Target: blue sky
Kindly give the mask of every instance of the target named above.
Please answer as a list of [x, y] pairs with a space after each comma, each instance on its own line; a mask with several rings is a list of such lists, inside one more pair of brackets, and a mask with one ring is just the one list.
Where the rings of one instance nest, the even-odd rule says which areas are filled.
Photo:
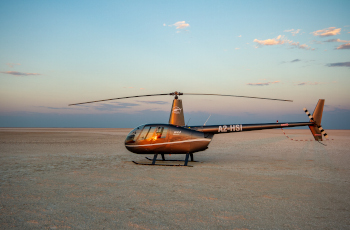
[[308, 119], [302, 110], [305, 106], [312, 112], [319, 98], [327, 99], [322, 126], [329, 129], [350, 128], [350, 122], [345, 118], [350, 116], [350, 30], [349, 1], [134, 1], [0, 1], [0, 127], [133, 127], [143, 123], [168, 122], [172, 97], [154, 97], [72, 107], [66, 105], [73, 103], [118, 97], [178, 91], [188, 93], [213, 93], [291, 99], [293, 103], [234, 98], [183, 96], [185, 119], [190, 125], [201, 124], [212, 114], [207, 124], [220, 122], [235, 123], [251, 123], [283, 121], [303, 121]]

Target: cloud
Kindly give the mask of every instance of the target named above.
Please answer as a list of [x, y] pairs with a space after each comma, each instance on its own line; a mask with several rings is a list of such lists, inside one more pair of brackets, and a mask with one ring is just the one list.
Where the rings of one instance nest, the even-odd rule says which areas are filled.
[[299, 59], [295, 59], [290, 62], [292, 63], [302, 61]]
[[133, 103], [118, 103], [116, 104], [100, 104], [95, 107], [95, 109], [99, 110], [100, 111], [114, 111], [119, 109], [128, 108], [136, 106], [139, 106], [139, 104]]
[[283, 41], [282, 39], [285, 37], [280, 35], [275, 38], [263, 40], [254, 39], [253, 42], [255, 42], [259, 44], [260, 45], [280, 45], [285, 43], [284, 39]]
[[332, 84], [337, 83], [337, 81], [334, 81], [330, 82], [301, 82], [295, 85], [301, 86], [308, 85], [317, 85]]
[[323, 37], [332, 36], [339, 34], [340, 34], [341, 28], [331, 27], [327, 28], [329, 29], [325, 28], [327, 29], [318, 30], [311, 33], [315, 36]]
[[170, 102], [162, 101], [138, 101], [136, 102], [151, 104], [156, 104], [160, 105], [164, 104], [168, 104]]
[[275, 81], [273, 82], [258, 83], [247, 83], [247, 85], [254, 86], [267, 86], [267, 85], [279, 83], [281, 81]]
[[3, 72], [5, 71], [0, 71], [0, 73], [8, 74], [18, 76], [22, 76], [37, 75], [42, 75], [38, 73], [28, 73], [13, 71], [9, 71]]
[[[253, 43], [254, 42], [258, 43], [261, 46], [268, 46], [277, 45], [288, 44], [291, 46], [293, 46], [300, 49], [310, 50], [314, 50], [316, 49], [312, 48], [305, 44], [302, 44], [302, 45], [298, 42], [293, 42], [292, 40], [288, 40], [288, 39], [281, 35], [280, 35], [275, 38], [263, 40], [254, 39]], [[254, 47], [257, 48], [259, 47]]]
[[329, 67], [350, 67], [350, 62], [341, 62], [337, 63], [330, 63], [326, 65]]
[[242, 35], [237, 36], [240, 37], [242, 37]]
[[315, 85], [324, 84], [320, 82], [302, 82], [297, 84], [298, 86], [309, 85]]
[[329, 39], [323, 42], [338, 42], [345, 43], [349, 43], [350, 41], [343, 40], [337, 39]]
[[176, 26], [176, 29], [184, 29], [190, 26], [189, 24], [184, 21], [179, 21], [175, 23], [172, 25]]
[[289, 29], [291, 30], [286, 30], [283, 32], [288, 32], [292, 33], [292, 36], [294, 36], [300, 32], [300, 29], [295, 30], [293, 29]]
[[314, 44], [323, 44], [323, 42], [321, 41], [313, 40], [309, 43]]
[[290, 41], [289, 44], [292, 46], [294, 46], [300, 49], [312, 50], [316, 50], [313, 48], [312, 48], [305, 44], [300, 45], [299, 42], [294, 42]]
[[350, 49], [350, 43], [346, 43], [348, 44], [343, 44], [336, 48], [337, 49]]
[[[70, 110], [75, 109], [77, 108], [69, 107], [55, 107], [41, 106], [36, 106], [36, 107], [48, 109], [59, 110], [65, 109], [63, 110]], [[80, 107], [79, 109], [81, 109]]]
[[16, 65], [22, 65], [18, 63], [6, 63], [6, 65], [12, 68]]

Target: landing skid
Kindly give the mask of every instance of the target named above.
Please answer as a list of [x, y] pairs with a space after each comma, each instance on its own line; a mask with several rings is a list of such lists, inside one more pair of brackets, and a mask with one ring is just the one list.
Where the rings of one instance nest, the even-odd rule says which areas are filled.
[[131, 161], [134, 163], [138, 165], [143, 165], [158, 166], [168, 166], [183, 167], [194, 167], [190, 165], [185, 165], [187, 166], [179, 164], [178, 165], [174, 164], [160, 164], [144, 163], [140, 163], [135, 161]]
[[[133, 162], [133, 163], [141, 165], [148, 165], [165, 166], [183, 166], [194, 167], [186, 164], [188, 164], [189, 157], [191, 156], [191, 162], [197, 162], [193, 160], [193, 154], [187, 153], [186, 156], [185, 160], [165, 160], [164, 154], [161, 154], [162, 158], [162, 160], [157, 160], [157, 158], [158, 154], [154, 154], [154, 155], [153, 159], [146, 157], [146, 159], [152, 161], [152, 163], [141, 163], [134, 161]], [[177, 164], [179, 165], [173, 164], [156, 164], [156, 161], [183, 161], [184, 163], [184, 165], [183, 165]]]

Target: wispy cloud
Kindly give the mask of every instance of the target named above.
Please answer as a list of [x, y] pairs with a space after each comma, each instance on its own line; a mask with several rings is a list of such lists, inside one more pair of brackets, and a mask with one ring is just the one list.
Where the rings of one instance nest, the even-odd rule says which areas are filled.
[[340, 62], [336, 63], [330, 63], [326, 65], [329, 67], [350, 67], [350, 62]]
[[325, 44], [321, 41], [313, 40], [309, 43], [314, 44]]
[[189, 24], [184, 21], [179, 21], [173, 24], [173, 26], [176, 26], [176, 29], [184, 29], [190, 26]]
[[254, 86], [267, 86], [271, 84], [275, 84], [281, 82], [279, 81], [275, 81], [273, 82], [269, 82], [259, 83], [261, 82], [257, 83], [247, 83], [247, 85]]
[[12, 68], [17, 65], [22, 65], [19, 63], [6, 63], [6, 65]]
[[329, 39], [323, 42], [336, 42], [345, 43], [349, 43], [350, 41], [337, 39]]
[[289, 42], [289, 43], [291, 46], [295, 46], [296, 48], [310, 50], [314, 50], [316, 49], [312, 48], [305, 44], [299, 44], [299, 42], [291, 42], [293, 41]]
[[259, 46], [265, 46], [280, 45], [287, 44], [294, 47], [301, 49], [310, 50], [314, 50], [316, 49], [312, 48], [305, 44], [301, 44], [298, 42], [293, 42], [293, 41], [288, 39], [281, 35], [280, 35], [275, 38], [263, 40], [254, 39], [253, 43], [254, 42], [255, 42], [259, 44]]
[[114, 111], [119, 109], [135, 107], [135, 106], [139, 106], [139, 104], [133, 103], [116, 103], [118, 104], [112, 103], [114, 104], [100, 104], [94, 107], [96, 109], [100, 111]]
[[[125, 86], [122, 88], [127, 89], [134, 89], [134, 87], [127, 87]], [[145, 90], [145, 88], [139, 88], [139, 90]], [[135, 89], [136, 89], [136, 88], [135, 87]]]
[[315, 36], [323, 37], [332, 36], [339, 34], [340, 34], [341, 30], [341, 28], [331, 27], [327, 28], [324, 28], [326, 29], [318, 30], [310, 33], [313, 34]]
[[319, 85], [323, 83], [320, 82], [302, 82], [297, 84], [298, 86], [311, 85]]
[[292, 36], [294, 36], [300, 32], [300, 29], [295, 29], [297, 30], [293, 29], [289, 29], [291, 30], [286, 30], [283, 32], [288, 32], [292, 33]]
[[285, 43], [285, 40], [282, 39], [285, 37], [280, 35], [275, 38], [263, 40], [254, 39], [253, 42], [255, 42], [259, 44], [260, 45], [265, 45], [269, 46], [274, 45], [280, 45]]
[[170, 102], [162, 101], [137, 101], [137, 102], [149, 104], [156, 104], [160, 105], [164, 104], [168, 104]]
[[282, 61], [281, 64], [290, 63], [300, 62], [302, 60], [300, 59], [294, 59], [294, 60], [286, 62], [287, 61]]
[[337, 49], [350, 49], [350, 43], [346, 43], [348, 44], [343, 44], [336, 48]]
[[300, 82], [295, 85], [299, 86], [310, 85], [316, 86], [314, 85], [319, 85], [332, 84], [337, 83], [337, 81], [327, 82], [313, 82], [307, 81], [309, 82]]
[[[36, 107], [48, 109], [57, 110], [63, 110], [61, 109], [66, 110], [72, 110], [77, 108], [78, 107], [73, 108], [75, 107], [55, 107], [41, 106], [36, 106]], [[79, 109], [81, 109], [80, 107]]]
[[28, 73], [13, 71], [0, 71], [0, 73], [13, 75], [18, 76], [23, 76], [38, 75], [42, 75], [38, 73]]

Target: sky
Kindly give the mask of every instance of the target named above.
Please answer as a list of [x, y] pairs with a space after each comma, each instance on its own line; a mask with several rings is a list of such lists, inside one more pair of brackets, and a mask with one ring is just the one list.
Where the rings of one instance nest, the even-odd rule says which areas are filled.
[[309, 121], [302, 108], [313, 111], [318, 100], [325, 99], [325, 104], [322, 125], [325, 129], [350, 129], [350, 18], [349, 13], [350, 1], [165, 1], [43, 1], [16, 1], [0, 1], [0, 127], [96, 127], [131, 128], [146, 123], [167, 123], [173, 98], [168, 96], [138, 98], [76, 106], [67, 106], [73, 103], [128, 96], [167, 93], [171, 92], [228, 94], [293, 100], [293, 102], [284, 102], [241, 98], [210, 96], [182, 96], [186, 124], [191, 125], [202, 125], [210, 115], [207, 124], [255, 123], [283, 121]]

